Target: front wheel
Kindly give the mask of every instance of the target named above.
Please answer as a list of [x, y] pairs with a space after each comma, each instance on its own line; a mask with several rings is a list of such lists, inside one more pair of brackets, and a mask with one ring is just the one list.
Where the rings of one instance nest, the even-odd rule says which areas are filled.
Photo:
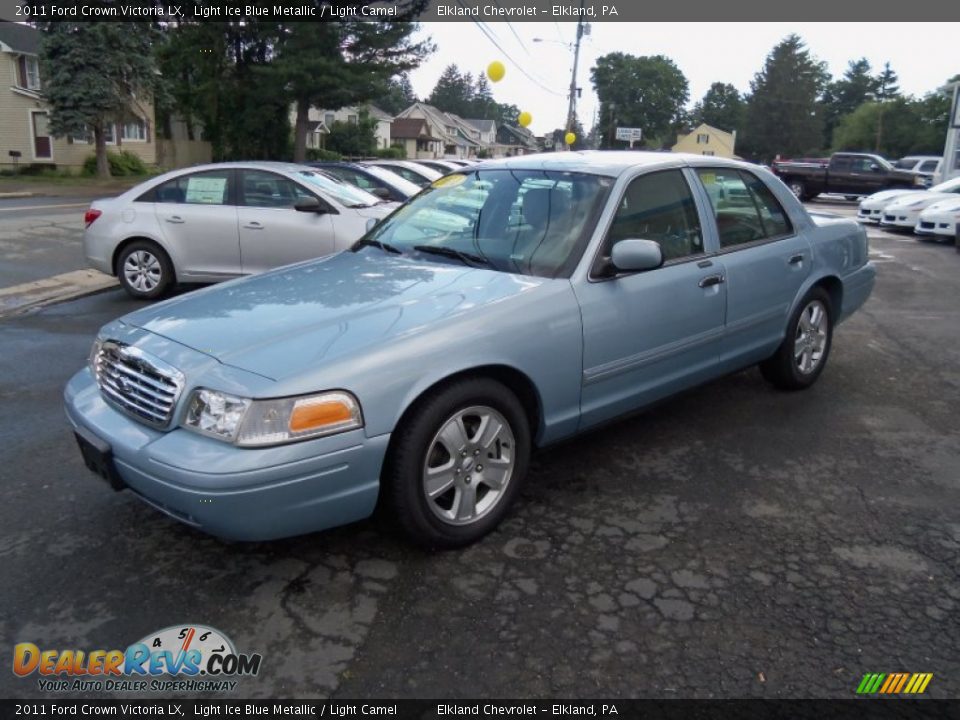
[[829, 295], [822, 287], [814, 287], [804, 298], [789, 320], [785, 337], [775, 354], [760, 364], [760, 370], [764, 377], [776, 387], [787, 390], [805, 389], [815, 382], [823, 370], [830, 352], [832, 341], [833, 311]]
[[787, 183], [790, 190], [799, 200], [803, 201], [808, 199], [806, 184], [801, 179], [792, 178]]
[[475, 542], [496, 527], [506, 515], [526, 473], [531, 445], [529, 425], [523, 409], [516, 397], [508, 388], [490, 379], [476, 378], [456, 382], [432, 394], [419, 403], [399, 429], [384, 471], [385, 498], [402, 530], [413, 540], [428, 547], [451, 548]]
[[173, 283], [174, 275], [173, 267], [166, 253], [155, 243], [145, 240], [139, 240], [131, 243], [124, 248], [117, 261], [117, 276], [124, 290], [135, 299], [150, 300], [160, 298]]

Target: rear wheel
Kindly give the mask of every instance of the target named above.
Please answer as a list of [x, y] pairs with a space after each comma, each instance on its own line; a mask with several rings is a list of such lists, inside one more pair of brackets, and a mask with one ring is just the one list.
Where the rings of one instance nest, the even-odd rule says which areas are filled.
[[816, 195], [809, 192], [806, 184], [803, 180], [796, 178], [792, 178], [788, 180], [787, 184], [792, 193], [801, 201], [806, 201], [811, 199]]
[[515, 395], [500, 383], [483, 377], [455, 382], [425, 398], [398, 429], [393, 448], [384, 471], [386, 498], [402, 530], [413, 540], [428, 547], [450, 548], [466, 545], [479, 539], [496, 527], [506, 515], [526, 473], [531, 444], [529, 426], [523, 409]]
[[823, 370], [830, 352], [832, 341], [833, 311], [829, 295], [822, 287], [814, 287], [804, 298], [789, 320], [785, 337], [775, 354], [760, 364], [760, 370], [764, 377], [776, 387], [787, 390], [805, 389], [815, 382]]
[[172, 284], [174, 277], [173, 267], [165, 251], [152, 241], [140, 240], [131, 243], [124, 248], [117, 261], [117, 276], [123, 288], [128, 294], [137, 299], [156, 299], [165, 294]]

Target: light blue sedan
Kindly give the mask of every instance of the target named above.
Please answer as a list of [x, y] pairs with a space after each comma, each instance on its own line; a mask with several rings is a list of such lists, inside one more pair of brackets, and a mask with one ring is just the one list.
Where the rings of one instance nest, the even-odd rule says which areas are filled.
[[202, 290], [136, 311], [102, 328], [88, 361], [65, 389], [66, 409], [88, 468], [179, 521], [227, 539], [262, 540], [321, 530], [370, 516], [379, 500], [410, 537], [432, 547], [450, 547], [474, 542], [502, 521], [520, 490], [532, 451], [711, 379], [759, 363], [764, 376], [780, 389], [806, 389], [824, 372], [834, 328], [867, 300], [876, 279], [864, 231], [855, 221], [809, 214], [777, 178], [756, 166], [710, 157], [655, 153], [569, 152], [486, 162], [444, 177], [374, 227], [348, 251]]

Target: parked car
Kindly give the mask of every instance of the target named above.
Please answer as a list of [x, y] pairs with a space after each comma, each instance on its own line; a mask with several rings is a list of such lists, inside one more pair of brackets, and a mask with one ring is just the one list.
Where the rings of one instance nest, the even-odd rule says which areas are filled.
[[424, 187], [443, 176], [440, 172], [422, 165], [410, 161], [402, 160], [377, 160], [375, 161], [367, 161], [367, 165], [385, 168], [420, 187]]
[[773, 163], [773, 172], [781, 178], [799, 199], [807, 201], [822, 193], [836, 193], [845, 195], [848, 200], [855, 200], [860, 196], [888, 189], [906, 189], [925, 186], [923, 178], [908, 171], [895, 169], [888, 161], [878, 155], [859, 153], [834, 153], [825, 168], [819, 163], [780, 161]]
[[344, 249], [364, 234], [368, 220], [384, 218], [396, 205], [302, 165], [261, 162], [211, 164], [173, 171], [151, 179], [114, 198], [94, 201], [85, 214], [84, 249], [89, 266], [118, 277], [122, 287], [137, 299], [157, 299], [178, 282], [211, 283], [325, 255]]
[[940, 183], [942, 179], [942, 170], [943, 158], [940, 156], [906, 156], [896, 161], [893, 165], [895, 168], [908, 171], [923, 177], [927, 187]]
[[[477, 540], [503, 520], [524, 481], [531, 452], [701, 383], [758, 363], [764, 376], [779, 388], [802, 389], [814, 384], [827, 363], [835, 327], [868, 300], [875, 280], [864, 229], [854, 220], [808, 213], [776, 177], [745, 163], [705, 156], [638, 152], [567, 152], [493, 161], [445, 177], [378, 224], [348, 251], [147, 306], [101, 328], [86, 367], [65, 388], [66, 408], [87, 467], [175, 519], [227, 539], [260, 540], [305, 533], [362, 519], [380, 502], [412, 539], [430, 546], [458, 546]], [[708, 186], [719, 181], [753, 197], [751, 205], [714, 206]], [[635, 452], [656, 452], [639, 440]]]
[[925, 191], [919, 191], [897, 197], [884, 208], [880, 223], [881, 227], [904, 230], [913, 230], [918, 223], [920, 214], [926, 208], [940, 201], [956, 199], [960, 194], [960, 176]]
[[399, 202], [404, 202], [422, 190], [420, 186], [409, 181], [387, 168], [368, 164], [363, 162], [311, 162], [307, 164], [352, 185], [383, 199]]
[[462, 169], [462, 166], [451, 161], [435, 159], [431, 160], [415, 159], [412, 162], [429, 168], [435, 170], [443, 175]]
[[894, 203], [910, 204], [917, 200], [929, 197], [931, 192], [937, 195], [944, 194], [953, 194], [960, 193], [960, 177], [932, 187], [927, 190], [918, 189], [904, 190], [889, 190], [875, 193], [861, 201], [858, 211], [858, 219], [868, 222], [879, 223], [884, 219], [885, 210]]
[[942, 237], [952, 241], [957, 237], [957, 227], [960, 223], [960, 197], [949, 200], [941, 200], [922, 210], [914, 231], [919, 235], [925, 235]]

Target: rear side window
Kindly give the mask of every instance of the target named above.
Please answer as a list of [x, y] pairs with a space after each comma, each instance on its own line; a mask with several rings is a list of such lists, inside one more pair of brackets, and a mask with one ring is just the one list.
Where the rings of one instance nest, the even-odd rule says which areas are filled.
[[617, 241], [628, 239], [638, 239], [651, 240], [659, 243], [665, 262], [703, 253], [703, 245], [701, 227], [693, 196], [680, 170], [669, 170], [640, 176], [632, 181], [626, 191], [615, 216], [608, 236], [607, 255]]
[[717, 224], [721, 249], [780, 237], [792, 233], [792, 226], [782, 206], [763, 181], [751, 173], [730, 169], [699, 169], [697, 173], [710, 198]]
[[198, 204], [211, 205], [223, 205], [230, 204], [230, 189], [231, 171], [210, 171], [178, 177], [153, 189], [138, 199], [140, 201], [163, 203]]
[[920, 165], [919, 170], [921, 172], [934, 172], [936, 169], [939, 162], [938, 160], [929, 160], [924, 162]]

